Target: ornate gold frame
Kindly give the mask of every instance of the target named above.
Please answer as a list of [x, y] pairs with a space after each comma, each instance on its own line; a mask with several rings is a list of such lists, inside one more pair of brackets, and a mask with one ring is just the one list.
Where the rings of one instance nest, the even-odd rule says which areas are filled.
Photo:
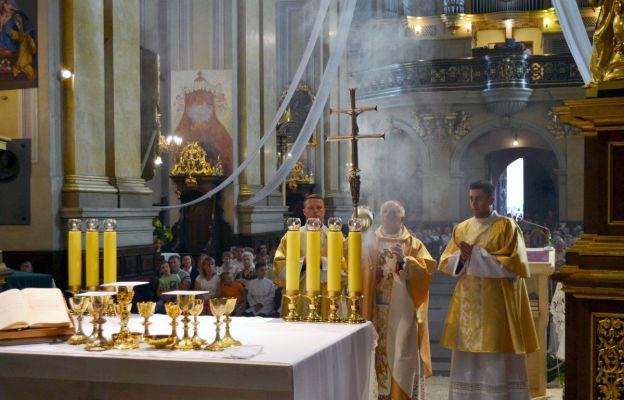
[[[591, 381], [589, 387], [589, 391], [588, 399], [593, 400], [598, 400], [598, 396], [595, 395], [598, 393], [597, 380], [597, 367], [596, 363], [598, 347], [597, 339], [597, 326], [598, 318], [612, 318], [619, 319], [624, 321], [624, 314], [595, 312], [592, 312], [590, 316], [590, 347], [591, 351], [590, 362], [590, 371]], [[609, 375], [613, 373], [618, 374], [624, 374], [624, 366], [619, 371], [603, 371]], [[609, 399], [608, 393], [603, 393], [608, 397], [602, 397]]]

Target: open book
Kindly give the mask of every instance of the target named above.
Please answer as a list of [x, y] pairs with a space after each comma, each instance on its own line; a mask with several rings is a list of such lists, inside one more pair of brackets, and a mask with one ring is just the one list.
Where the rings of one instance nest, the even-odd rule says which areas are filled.
[[72, 324], [62, 292], [58, 289], [54, 288], [29, 288], [21, 290], [13, 289], [0, 293], [0, 331], [20, 329], [23, 328], [55, 328], [70, 327]]

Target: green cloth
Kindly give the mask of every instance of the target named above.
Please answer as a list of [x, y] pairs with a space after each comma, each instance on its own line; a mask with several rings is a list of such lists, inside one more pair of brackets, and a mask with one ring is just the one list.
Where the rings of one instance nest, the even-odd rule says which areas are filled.
[[52, 276], [47, 274], [33, 273], [18, 271], [16, 271], [5, 278], [6, 284], [5, 282], [4, 290], [13, 289], [20, 289], [32, 287], [39, 288], [54, 288]]
[[180, 278], [178, 274], [171, 274], [168, 276], [161, 276], [159, 280], [159, 285], [160, 289], [164, 292], [168, 291], [177, 290], [180, 288], [181, 282]]

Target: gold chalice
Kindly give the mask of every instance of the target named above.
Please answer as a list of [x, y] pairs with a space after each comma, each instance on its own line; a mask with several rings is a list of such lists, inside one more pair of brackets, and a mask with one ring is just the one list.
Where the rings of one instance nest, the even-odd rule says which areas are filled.
[[177, 294], [177, 302], [180, 312], [183, 317], [182, 321], [183, 325], [183, 337], [176, 342], [173, 347], [176, 350], [184, 351], [193, 350], [195, 346], [194, 342], [189, 335], [189, 324], [190, 320], [189, 316], [195, 305], [195, 294]]
[[224, 314], [226, 309], [227, 299], [225, 298], [213, 298], [209, 300], [210, 309], [212, 313], [216, 319], [215, 323], [216, 329], [216, 333], [215, 340], [209, 345], [204, 350], [211, 351], [221, 351], [228, 347], [223, 342], [220, 335], [220, 331], [221, 323], [220, 319]]
[[165, 307], [167, 315], [172, 319], [171, 324], [172, 330], [170, 336], [170, 345], [175, 345], [178, 339], [177, 336], [177, 319], [180, 315], [181, 311], [179, 307], [176, 303], [167, 302], [169, 303], [165, 303]]
[[193, 322], [194, 334], [191, 340], [194, 344], [194, 349], [199, 349], [206, 344], [206, 340], [202, 339], [198, 334], [198, 327], [199, 323], [198, 321], [198, 317], [203, 310], [204, 304], [204, 299], [195, 299], [194, 305], [191, 311], [193, 318]]
[[224, 347], [230, 347], [239, 346], [243, 344], [231, 336], [230, 331], [230, 323], [231, 321], [230, 314], [235, 310], [237, 298], [227, 298], [225, 310], [224, 315], [225, 313], [225, 334], [222, 340]]
[[69, 299], [69, 304], [72, 311], [75, 316], [76, 314], [77, 322], [77, 328], [75, 334], [68, 339], [68, 343], [71, 345], [75, 345], [84, 344], [88, 341], [88, 337], [84, 334], [82, 326], [82, 321], [84, 313], [87, 309], [89, 305], [89, 298], [81, 296], [74, 296]]
[[103, 324], [105, 320], [103, 316], [112, 293], [106, 292], [89, 292], [84, 295], [89, 295], [91, 298], [88, 306], [89, 312], [93, 318], [94, 331], [85, 346], [85, 350], [92, 351], [103, 351], [111, 348], [111, 343], [103, 335]]
[[151, 324], [148, 319], [155, 313], [155, 309], [156, 303], [149, 301], [147, 302], [138, 302], [137, 305], [138, 311], [140, 316], [144, 319], [143, 324], [144, 328], [143, 337], [144, 339], [150, 336], [149, 327]]

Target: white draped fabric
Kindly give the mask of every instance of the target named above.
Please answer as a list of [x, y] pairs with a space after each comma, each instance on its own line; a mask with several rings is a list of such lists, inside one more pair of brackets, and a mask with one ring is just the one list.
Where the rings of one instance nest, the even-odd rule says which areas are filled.
[[[234, 317], [231, 326], [231, 334], [247, 346], [223, 352], [154, 350], [142, 344], [140, 350], [124, 351], [87, 352], [82, 346], [71, 346], [65, 343], [21, 345], [0, 347], [0, 398], [14, 399], [43, 398], [37, 395], [29, 396], [37, 388], [47, 389], [66, 397], [46, 397], [47, 399], [64, 398], [119, 398], [130, 399], [197, 398], [228, 399], [236, 398], [317, 400], [368, 399], [373, 337], [372, 324], [287, 323], [280, 319]], [[170, 318], [163, 315], [154, 315], [151, 319], [151, 334], [168, 334]], [[214, 339], [214, 317], [200, 315], [200, 336], [210, 342]], [[118, 318], [107, 318], [104, 335], [108, 338], [119, 329]], [[128, 325], [132, 331], [142, 331], [141, 318], [133, 314]], [[253, 346], [262, 346], [258, 355], [251, 351]], [[178, 336], [183, 333], [179, 326]], [[110, 397], [117, 393], [121, 397]]]
[[576, 1], [572, 0], [553, 0], [552, 3], [554, 7], [563, 33], [569, 48], [585, 84], [591, 83], [591, 74], [589, 66], [591, 55], [591, 44], [589, 39]]

